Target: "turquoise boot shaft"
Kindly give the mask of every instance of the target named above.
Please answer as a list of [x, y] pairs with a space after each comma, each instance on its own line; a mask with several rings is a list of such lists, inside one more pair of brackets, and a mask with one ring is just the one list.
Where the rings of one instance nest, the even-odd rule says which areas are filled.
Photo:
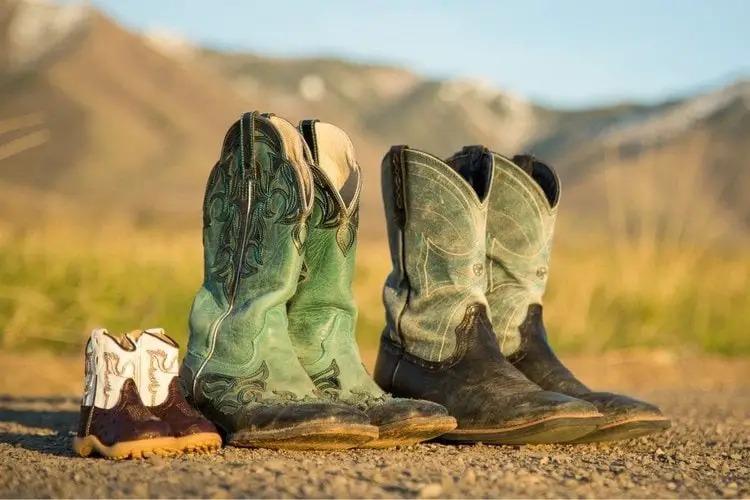
[[558, 175], [550, 166], [528, 155], [517, 155], [512, 160], [478, 146], [466, 147], [449, 162], [459, 171], [471, 168], [471, 162], [481, 157], [490, 158], [494, 169], [494, 177], [487, 224], [487, 265], [489, 272], [487, 295], [497, 342], [504, 355], [527, 377], [544, 389], [569, 395], [593, 403], [603, 415], [603, 420], [596, 431], [580, 438], [576, 442], [592, 442], [631, 438], [659, 431], [670, 427], [670, 422], [656, 406], [623, 395], [592, 391], [572, 374], [557, 357], [549, 344], [543, 320], [543, 299], [549, 274], [553, 238], [561, 192]]
[[455, 442], [481, 442], [503, 444], [562, 442], [578, 438], [594, 430], [601, 417], [592, 404], [554, 392], [543, 391], [512, 366], [499, 350], [488, 316], [486, 254], [486, 228], [494, 171], [488, 157], [481, 156], [460, 171], [433, 155], [404, 146], [393, 146], [382, 162], [382, 184], [393, 270], [386, 279], [383, 292], [386, 320], [374, 376], [380, 386], [398, 396], [427, 399], [441, 404], [458, 420], [458, 428], [444, 435], [443, 439]]
[[241, 446], [263, 446], [283, 448], [346, 448], [359, 445], [377, 437], [377, 429], [369, 425], [367, 416], [344, 405], [336, 405], [324, 399], [297, 360], [289, 337], [286, 304], [296, 289], [313, 201], [313, 183], [309, 165], [309, 152], [295, 128], [283, 119], [247, 113], [227, 132], [220, 159], [209, 176], [203, 210], [204, 282], [194, 300], [190, 315], [190, 335], [187, 354], [181, 369], [182, 384], [192, 403], [227, 434], [229, 443]]
[[288, 305], [290, 336], [299, 360], [319, 390], [334, 400], [354, 406], [367, 413], [372, 424], [379, 427], [379, 439], [364, 446], [378, 448], [410, 444], [435, 437], [455, 427], [456, 423], [442, 406], [430, 402], [392, 398], [377, 385], [367, 372], [362, 362], [355, 336], [357, 309], [352, 290], [355, 266], [362, 177], [353, 146], [345, 132], [334, 125], [314, 120], [300, 122], [299, 128], [313, 155], [312, 173], [315, 187], [315, 202], [310, 220], [303, 267], [296, 293]]

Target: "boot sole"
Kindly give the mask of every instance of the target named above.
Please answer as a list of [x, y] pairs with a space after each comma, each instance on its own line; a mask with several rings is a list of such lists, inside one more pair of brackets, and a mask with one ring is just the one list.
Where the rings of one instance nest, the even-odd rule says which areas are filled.
[[595, 431], [602, 422], [602, 416], [588, 414], [574, 415], [557, 415], [510, 427], [491, 429], [458, 429], [442, 436], [441, 440], [457, 443], [478, 443], [508, 445], [565, 443], [572, 441]]
[[220, 434], [208, 432], [209, 433], [199, 433], [176, 438], [176, 446], [184, 453], [192, 454], [211, 453], [217, 451], [222, 445], [222, 440]]
[[177, 445], [177, 439], [173, 437], [167, 437], [121, 442], [115, 444], [111, 446], [104, 445], [96, 436], [91, 435], [81, 438], [78, 437], [74, 438], [73, 447], [74, 451], [81, 457], [87, 457], [94, 453], [107, 459], [115, 460], [149, 458], [156, 456], [167, 457], [177, 455], [180, 451]]
[[344, 450], [358, 447], [378, 438], [378, 428], [370, 425], [346, 425], [323, 423], [309, 423], [288, 428], [262, 431], [241, 430], [227, 435], [227, 445], [242, 447], [281, 449], [294, 450]]
[[571, 441], [572, 444], [581, 444], [601, 442], [605, 442], [631, 439], [663, 431], [671, 427], [671, 421], [666, 418], [639, 418], [635, 417], [630, 419], [620, 421], [600, 426], [592, 433]]
[[364, 444], [360, 448], [377, 449], [392, 448], [398, 446], [407, 446], [433, 439], [455, 429], [457, 425], [456, 419], [452, 417], [417, 417], [379, 427], [379, 435], [378, 439]]

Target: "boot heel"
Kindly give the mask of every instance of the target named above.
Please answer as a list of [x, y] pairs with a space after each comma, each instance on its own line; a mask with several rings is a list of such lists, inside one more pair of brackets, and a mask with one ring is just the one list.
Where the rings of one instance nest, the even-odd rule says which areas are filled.
[[378, 352], [374, 371], [373, 378], [380, 388], [385, 392], [392, 393], [394, 388], [394, 379], [400, 359], [400, 353], [395, 352], [394, 348], [388, 344], [386, 344], [384, 339], [381, 339], [381, 347]]

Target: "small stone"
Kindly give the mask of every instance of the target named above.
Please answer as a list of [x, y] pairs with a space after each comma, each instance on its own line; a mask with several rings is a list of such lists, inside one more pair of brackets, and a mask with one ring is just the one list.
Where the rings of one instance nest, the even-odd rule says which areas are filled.
[[620, 460], [612, 461], [609, 465], [609, 470], [614, 473], [618, 474], [624, 471], [626, 467], [625, 466], [624, 462]]
[[268, 470], [274, 472], [283, 472], [285, 468], [285, 462], [278, 460], [269, 460], [264, 463], [264, 467]]
[[719, 468], [719, 462], [714, 459], [708, 459], [707, 461], [707, 465], [713, 470], [715, 470]]
[[549, 464], [550, 460], [550, 458], [546, 456], [542, 458], [541, 458], [539, 462], [541, 466], [543, 466]]
[[432, 484], [425, 486], [420, 490], [419, 494], [419, 498], [438, 498], [442, 495], [443, 491], [443, 487], [439, 484]]
[[673, 491], [677, 489], [677, 484], [673, 482], [669, 482], [666, 487], [667, 487], [668, 490]]
[[476, 480], [476, 475], [473, 470], [469, 469], [463, 474], [461, 481], [461, 482], [467, 485], [471, 485], [475, 484]]

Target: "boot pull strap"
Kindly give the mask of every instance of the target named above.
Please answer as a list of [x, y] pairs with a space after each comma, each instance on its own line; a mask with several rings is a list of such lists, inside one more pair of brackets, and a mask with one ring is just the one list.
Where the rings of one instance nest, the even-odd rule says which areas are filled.
[[406, 145], [396, 145], [392, 146], [388, 154], [391, 162], [391, 178], [395, 209], [395, 222], [398, 228], [403, 230], [405, 226], [405, 220], [406, 216], [405, 211], [406, 200], [405, 187], [406, 174], [405, 169], [405, 152], [410, 148]]
[[257, 111], [243, 113], [240, 121], [241, 167], [241, 174], [243, 181], [247, 179], [248, 173], [254, 177], [255, 160], [254, 135], [255, 116], [258, 114]]
[[530, 176], [533, 176], [534, 165], [536, 161], [535, 157], [532, 155], [515, 155], [512, 160], [513, 162], [523, 170]]
[[320, 121], [316, 119], [307, 119], [309, 120], [304, 120], [299, 123], [299, 129], [312, 154], [313, 163], [317, 165], [319, 164], [319, 154], [315, 124]]

